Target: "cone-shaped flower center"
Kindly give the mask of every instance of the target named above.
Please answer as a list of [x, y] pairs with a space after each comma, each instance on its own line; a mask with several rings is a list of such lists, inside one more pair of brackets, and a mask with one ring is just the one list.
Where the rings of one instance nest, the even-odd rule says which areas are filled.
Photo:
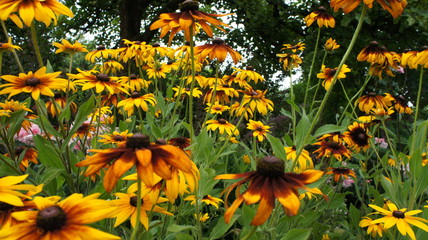
[[97, 48], [97, 50], [105, 50], [106, 49], [104, 45], [99, 45]]
[[141, 133], [137, 133], [127, 139], [126, 143], [126, 147], [129, 148], [135, 148], [133, 149], [140, 148], [146, 148], [150, 146], [150, 140], [148, 136], [144, 134]]
[[33, 86], [31, 87], [38, 85], [40, 83], [40, 79], [33, 77], [32, 78], [26, 79], [25, 83], [27, 87], [28, 86]]
[[247, 70], [253, 71], [254, 69], [254, 67], [252, 66], [247, 66], [246, 69]]
[[263, 128], [261, 126], [257, 126], [256, 129], [256, 131], [263, 131]]
[[215, 38], [212, 42], [212, 44], [221, 45], [225, 43], [225, 41], [221, 38]]
[[107, 74], [101, 73], [96, 76], [96, 77], [98, 81], [107, 82], [111, 81], [110, 80], [109, 76]]
[[260, 159], [257, 163], [257, 172], [262, 175], [268, 177], [274, 177], [279, 176], [283, 174], [285, 169], [284, 161], [274, 156], [265, 156], [264, 158]]
[[139, 92], [135, 91], [133, 93], [132, 91], [131, 98], [139, 98], [141, 95]]
[[[137, 202], [138, 204], [137, 200], [138, 200], [137, 196], [132, 196], [134, 197], [131, 197], [129, 202], [130, 204], [131, 205], [135, 207], [137, 207]], [[144, 201], [142, 198], [141, 200], [141, 205], [145, 204], [144, 203]]]
[[151, 46], [154, 47], [160, 47], [160, 44], [159, 43], [155, 43]]
[[199, 2], [191, 0], [187, 0], [183, 2], [179, 5], [179, 7], [181, 12], [188, 11], [200, 10], [199, 9]]
[[53, 231], [61, 229], [65, 224], [67, 219], [66, 213], [58, 206], [51, 206], [39, 211], [36, 218], [36, 226], [46, 231]]
[[220, 119], [219, 118], [218, 123], [222, 124], [226, 124], [228, 122], [224, 119]]
[[120, 135], [116, 135], [112, 138], [116, 141], [123, 141], [126, 139], [122, 136]]
[[405, 213], [401, 211], [393, 211], [392, 215], [396, 218], [405, 218]]
[[131, 74], [130, 77], [130, 79], [137, 79], [137, 76], [135, 74]]
[[165, 139], [159, 138], [161, 139], [158, 139], [154, 142], [157, 144], [162, 145], [166, 145], [167, 143]]

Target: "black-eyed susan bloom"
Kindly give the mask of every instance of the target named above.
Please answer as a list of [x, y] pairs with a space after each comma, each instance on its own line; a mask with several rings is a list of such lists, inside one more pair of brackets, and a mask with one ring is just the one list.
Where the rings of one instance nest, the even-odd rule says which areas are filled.
[[103, 219], [112, 217], [112, 212], [115, 208], [107, 200], [98, 199], [99, 193], [93, 194], [85, 197], [81, 194], [76, 193], [57, 203], [55, 198], [51, 198], [35, 197], [34, 201], [35, 205], [35, 209], [27, 211], [21, 211], [12, 213], [12, 217], [23, 222], [6, 229], [2, 230], [0, 234], [0, 239], [14, 239], [19, 240], [30, 239], [34, 240], [51, 239], [83, 239], [106, 240], [120, 239], [120, 237], [98, 230], [86, 225], [99, 221]]
[[[266, 156], [258, 161], [257, 166], [257, 170], [240, 174], [225, 174], [215, 177], [215, 179], [243, 179], [231, 185], [224, 190], [226, 193], [225, 200], [227, 209], [224, 217], [226, 223], [229, 223], [236, 210], [242, 203], [251, 204], [259, 203], [258, 210], [251, 223], [251, 225], [259, 226], [265, 222], [269, 217], [275, 205], [275, 198], [279, 201], [283, 207], [287, 215], [293, 216], [298, 213], [300, 206], [300, 201], [298, 195], [298, 189], [303, 189], [309, 191], [313, 190], [305, 186], [318, 180], [323, 176], [324, 172], [316, 170], [307, 170], [300, 174], [288, 173], [284, 172], [285, 166], [283, 161], [273, 156]], [[236, 195], [236, 199], [230, 207], [226, 204], [230, 193], [234, 188], [237, 188]], [[248, 187], [242, 194], [240, 191], [242, 184], [249, 183]], [[316, 192], [319, 193], [318, 188]]]
[[363, 219], [359, 222], [359, 226], [363, 228], [367, 227], [367, 234], [373, 236], [371, 237], [376, 238], [377, 236], [382, 237], [385, 230], [384, 226], [383, 228], [383, 223], [373, 223], [373, 219], [372, 219], [368, 217], [363, 217]]
[[99, 136], [101, 139], [97, 141], [104, 143], [102, 144], [114, 144], [116, 145], [120, 143], [126, 142], [128, 138], [132, 136], [133, 135], [132, 133], [128, 133], [128, 130], [122, 131], [124, 132], [114, 131], [114, 132], [110, 134], [106, 134], [100, 135]]
[[345, 137], [344, 140], [350, 147], [358, 152], [361, 150], [365, 150], [369, 148], [370, 144], [369, 140], [373, 137], [369, 135], [368, 130], [363, 123], [354, 122], [352, 125], [348, 126], [348, 131], [344, 132]]
[[57, 20], [60, 15], [65, 15], [70, 17], [74, 16], [70, 9], [61, 3], [56, 0], [4, 0], [0, 2], [0, 19], [3, 21], [7, 20], [9, 17], [15, 13], [19, 13], [19, 16], [22, 20], [26, 26], [30, 27], [34, 19], [43, 22], [47, 26], [49, 26], [53, 20], [56, 25]]
[[357, 58], [358, 61], [366, 61], [371, 64], [376, 64], [382, 66], [386, 65], [389, 66], [393, 66], [394, 64], [393, 56], [384, 46], [380, 46], [378, 42], [376, 41], [371, 41], [369, 45], [364, 48], [361, 51], [358, 55]]
[[304, 20], [305, 21], [307, 26], [311, 26], [314, 22], [318, 22], [317, 23], [320, 28], [324, 26], [327, 28], [332, 27], [330, 28], [334, 28], [335, 26], [335, 21], [334, 17], [330, 14], [329, 14], [325, 8], [321, 6], [316, 10], [305, 17]]
[[222, 118], [217, 120], [216, 119], [212, 119], [207, 121], [206, 124], [208, 124], [207, 127], [208, 130], [214, 131], [218, 130], [220, 134], [222, 134], [226, 133], [229, 135], [239, 135], [239, 132], [236, 126], [230, 123], [226, 120]]
[[93, 63], [98, 59], [100, 58], [102, 59], [106, 59], [110, 57], [115, 57], [117, 56], [117, 52], [116, 51], [112, 49], [108, 49], [103, 45], [99, 45], [95, 50], [87, 53], [84, 59]]
[[338, 160], [341, 161], [343, 160], [343, 157], [347, 157], [349, 160], [351, 157], [351, 152], [345, 145], [340, 142], [332, 141], [328, 141], [322, 140], [312, 145], [316, 145], [320, 146], [320, 147], [312, 153], [318, 153], [318, 158], [325, 157], [330, 157], [332, 156]]
[[257, 138], [258, 141], [261, 142], [265, 139], [266, 139], [266, 135], [270, 132], [270, 126], [265, 125], [260, 121], [256, 121], [250, 120], [248, 124], [247, 122], [247, 129], [254, 131], [252, 133], [253, 137]]
[[[362, 1], [367, 7], [372, 8], [375, 0], [333, 0], [330, 2], [330, 6], [334, 8], [334, 11], [339, 11], [337, 10], [342, 9], [344, 13], [348, 13], [352, 11], [359, 6]], [[404, 9], [407, 5], [407, 0], [376, 0], [382, 7], [384, 9], [388, 11], [393, 17], [393, 18], [397, 18], [399, 16], [403, 13]]]
[[15, 206], [23, 206], [24, 204], [21, 198], [26, 198], [27, 196], [20, 192], [18, 191], [36, 191], [36, 187], [34, 185], [26, 184], [18, 184], [24, 181], [28, 176], [29, 175], [22, 175], [20, 176], [8, 176], [0, 178], [0, 202]]
[[[202, 202], [208, 205], [212, 205], [216, 208], [218, 209], [219, 207], [219, 203], [223, 203], [223, 200], [219, 198], [214, 197], [210, 195], [206, 195], [201, 198], [201, 202]], [[183, 200], [188, 201], [190, 201], [191, 204], [195, 204], [196, 200], [196, 196], [194, 195], [189, 195]]]
[[230, 46], [226, 45], [224, 40], [220, 38], [215, 38], [212, 42], [211, 44], [207, 44], [200, 46], [195, 47], [195, 52], [199, 57], [200, 61], [201, 61], [207, 57], [212, 61], [216, 59], [219, 62], [224, 62], [228, 54], [229, 55], [230, 55], [236, 65], [238, 61], [242, 59], [242, 57], [237, 51], [233, 50]]
[[[137, 213], [138, 199], [136, 194], [128, 189], [127, 193], [117, 193], [113, 194], [118, 198], [109, 202], [117, 208], [113, 213], [113, 215], [116, 219], [114, 226], [115, 228], [130, 218], [131, 226], [135, 227], [137, 223]], [[165, 209], [155, 204], [161, 203], [167, 201], [167, 199], [162, 197], [158, 197], [156, 202], [152, 202], [149, 193], [141, 198], [140, 216], [139, 220], [148, 231], [149, 227], [149, 218], [147, 212], [155, 212], [160, 213], [171, 216], [174, 215]]]
[[22, 48], [16, 45], [13, 45], [12, 42], [12, 38], [10, 38], [9, 37], [8, 42], [0, 42], [0, 53], [6, 52], [10, 52], [16, 50], [22, 50]]
[[352, 170], [348, 168], [329, 168], [326, 174], [330, 174], [334, 175], [334, 181], [337, 182], [342, 178], [345, 179], [349, 178], [349, 176], [352, 176], [353, 178], [357, 178], [355, 172]]
[[331, 38], [329, 38], [326, 42], [324, 46], [324, 49], [328, 52], [329, 52], [333, 51], [339, 48], [340, 46], [341, 45], [337, 44], [336, 40]]
[[412, 110], [408, 105], [408, 101], [406, 101], [405, 97], [401, 95], [394, 95], [387, 93], [385, 93], [385, 99], [393, 103], [395, 109], [400, 113], [412, 114], [413, 111]]
[[117, 89], [122, 92], [129, 93], [125, 89], [121, 84], [117, 82], [119, 77], [111, 77], [104, 73], [100, 73], [99, 71], [93, 70], [88, 71], [84, 71], [77, 69], [79, 73], [77, 74], [67, 74], [72, 79], [77, 79], [73, 82], [77, 85], [81, 85], [83, 91], [95, 88], [95, 93], [100, 93], [106, 90], [108, 93], [113, 94], [117, 93]]
[[305, 43], [300, 42], [295, 45], [289, 44], [283, 44], [283, 48], [281, 48], [281, 51], [288, 50], [293, 51], [291, 52], [296, 53], [298, 51], [303, 51], [305, 48]]
[[66, 39], [62, 39], [61, 43], [55, 42], [54, 41], [53, 45], [58, 48], [55, 52], [55, 54], [62, 53], [62, 52], [66, 53], [73, 54], [80, 52], [88, 52], [88, 51], [85, 46], [80, 43], [76, 41], [72, 44], [68, 41]]
[[148, 94], [142, 95], [138, 92], [134, 91], [133, 93], [132, 91], [130, 98], [125, 99], [120, 101], [117, 106], [120, 107], [124, 106], [123, 107], [128, 116], [131, 116], [134, 112], [135, 107], [141, 109], [146, 112], [149, 110], [149, 104], [153, 106], [156, 104], [156, 99], [155, 99], [153, 94]]
[[426, 46], [422, 51], [418, 52], [416, 57], [415, 60], [414, 59], [416, 65], [421, 65], [425, 68], [428, 68], [428, 49]]
[[210, 113], [211, 114], [222, 114], [224, 112], [229, 110], [230, 108], [230, 107], [223, 105], [222, 105], [217, 102], [216, 102], [212, 104], [211, 103], [207, 103], [208, 108], [207, 106], [205, 109], [205, 111]]
[[289, 70], [294, 68], [298, 68], [301, 63], [303, 62], [302, 58], [299, 57], [299, 55], [292, 53], [280, 53], [275, 55], [278, 57], [279, 57], [279, 63], [280, 61], [283, 65], [284, 70]]
[[192, 176], [196, 179], [194, 163], [189, 158], [186, 153], [177, 147], [171, 145], [151, 144], [148, 136], [140, 133], [137, 133], [130, 137], [129, 136], [126, 142], [119, 143], [117, 148], [101, 149], [93, 149], [89, 151], [96, 153], [75, 165], [78, 167], [89, 166], [85, 172], [85, 176], [91, 176], [103, 167], [108, 167], [103, 182], [104, 187], [108, 193], [111, 191], [121, 176], [130, 169], [135, 166], [139, 177], [148, 187], [154, 186], [154, 174], [166, 180], [174, 179], [177, 174], [177, 169], [188, 174], [187, 177]]
[[344, 65], [342, 66], [339, 73], [337, 73], [337, 68], [326, 68], [325, 65], [322, 65], [322, 72], [317, 74], [317, 77], [321, 79], [324, 79], [322, 83], [323, 87], [327, 90], [330, 88], [332, 81], [335, 75], [337, 74], [337, 79], [341, 79], [346, 78], [345, 72], [346, 73], [351, 72], [351, 71], [346, 64], [342, 64]]
[[134, 74], [130, 74], [132, 75], [119, 77], [118, 83], [120, 83], [124, 85], [126, 87], [124, 88], [131, 91], [139, 91], [142, 89], [147, 89], [152, 82], [153, 81], [148, 81], [141, 78]]
[[364, 112], [368, 114], [373, 108], [385, 108], [387, 109], [391, 104], [391, 99], [389, 98], [385, 98], [385, 97], [381, 95], [377, 95], [376, 93], [372, 92], [369, 93], [360, 97], [355, 103], [356, 106], [358, 104], [359, 109]]
[[401, 64], [403, 67], [407, 67], [410, 69], [416, 69], [418, 65], [415, 60], [417, 59], [417, 53], [418, 55], [419, 51], [413, 51], [409, 49], [405, 49], [401, 56]]
[[251, 109], [252, 112], [256, 112], [256, 111], [263, 115], [265, 115], [269, 112], [274, 110], [273, 109], [274, 103], [270, 100], [265, 97], [267, 90], [262, 91], [260, 90], [255, 90], [250, 87], [245, 89], [247, 90], [239, 92], [245, 93], [244, 94], [242, 102], [242, 105], [247, 106]]
[[394, 203], [388, 202], [390, 203], [386, 203], [388, 209], [382, 208], [373, 204], [369, 204], [369, 208], [370, 207], [376, 210], [375, 214], [385, 215], [383, 217], [372, 221], [372, 224], [376, 224], [383, 223], [384, 228], [387, 230], [394, 226], [396, 226], [399, 232], [404, 236], [408, 235], [412, 240], [416, 240], [416, 237], [410, 225], [413, 225], [428, 232], [428, 226], [424, 223], [428, 223], [427, 219], [412, 216], [422, 212], [422, 210], [412, 210], [408, 212], [406, 208], [398, 209]]
[[246, 69], [241, 69], [233, 67], [231, 67], [235, 70], [232, 74], [232, 76], [236, 76], [235, 77], [233, 81], [236, 82], [247, 81], [245, 82], [253, 81], [256, 83], [260, 82], [265, 81], [264, 77], [257, 73], [252, 66], [247, 66]]
[[0, 91], [0, 95], [5, 94], [9, 94], [9, 98], [22, 92], [27, 93], [31, 93], [32, 98], [36, 100], [42, 95], [53, 97], [54, 95], [53, 89], [66, 89], [68, 82], [67, 80], [62, 78], [57, 78], [62, 72], [46, 73], [46, 67], [42, 67], [34, 73], [31, 71], [27, 74], [21, 73], [17, 76], [9, 75], [5, 75], [1, 76], [5, 81], [10, 82], [5, 84], [0, 85], [0, 88], [5, 88]]
[[[45, 103], [47, 111], [54, 117], [57, 115], [62, 112], [67, 105], [67, 100], [65, 96], [61, 96], [63, 95], [60, 93], [55, 93], [54, 98], [50, 100]], [[70, 102], [68, 106], [70, 109], [72, 113], [75, 113], [76, 112], [78, 108], [76, 103], [72, 101], [73, 102]]]
[[169, 43], [171, 43], [172, 39], [178, 32], [183, 31], [185, 36], [186, 41], [190, 42], [190, 36], [197, 32], [200, 26], [206, 33], [209, 37], [213, 37], [213, 32], [209, 24], [213, 25], [219, 29], [225, 31], [221, 26], [225, 26], [228, 27], [228, 25], [212, 17], [220, 17], [225, 16], [231, 14], [211, 14], [203, 12], [199, 10], [199, 2], [191, 0], [187, 0], [179, 4], [180, 12], [176, 13], [164, 13], [160, 15], [160, 19], [155, 22], [150, 26], [150, 30], [161, 29], [160, 38], [162, 38], [169, 32], [171, 32], [169, 38]]
[[286, 158], [287, 160], [291, 160], [298, 163], [299, 169], [303, 171], [308, 169], [312, 169], [314, 166], [312, 159], [310, 156], [308, 151], [304, 149], [303, 148], [299, 156], [297, 158], [297, 154], [295, 146], [291, 146], [293, 147], [284, 147], [284, 149], [286, 153]]

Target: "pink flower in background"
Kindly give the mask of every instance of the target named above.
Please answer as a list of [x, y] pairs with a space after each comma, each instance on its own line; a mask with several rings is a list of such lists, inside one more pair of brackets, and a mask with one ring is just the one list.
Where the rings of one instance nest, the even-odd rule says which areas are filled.
[[345, 188], [348, 188], [352, 186], [353, 183], [354, 185], [354, 180], [352, 178], [348, 177], [347, 179], [343, 180], [342, 186]]
[[27, 130], [26, 130], [23, 128], [22, 127], [16, 135], [15, 134], [15, 139], [25, 144], [30, 146], [34, 146], [34, 142], [33, 137], [36, 135], [41, 135], [41, 130], [39, 126], [34, 124], [31, 124], [31, 127]]
[[376, 144], [379, 144], [379, 147], [382, 148], [386, 148], [388, 147], [388, 143], [386, 142], [384, 138], [379, 138], [375, 137], [375, 140]]

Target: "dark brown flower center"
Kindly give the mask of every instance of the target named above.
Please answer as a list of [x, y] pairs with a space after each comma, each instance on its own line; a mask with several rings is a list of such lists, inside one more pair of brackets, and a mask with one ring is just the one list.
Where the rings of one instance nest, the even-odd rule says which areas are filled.
[[105, 82], [109, 82], [110, 80], [109, 76], [108, 75], [103, 73], [99, 73], [96, 77], [97, 80], [100, 81]]
[[221, 45], [225, 43], [225, 41], [221, 38], [215, 38], [212, 42], [212, 44]]
[[398, 211], [393, 211], [392, 215], [396, 218], [405, 218], [405, 213], [401, 211], [400, 211], [396, 210]]
[[135, 91], [131, 93], [131, 98], [138, 98], [142, 95], [138, 92]]
[[180, 11], [182, 12], [186, 11], [190, 11], [199, 10], [199, 2], [191, 0], [187, 0], [185, 1], [180, 4], [179, 5]]
[[151, 46], [156, 47], [160, 47], [160, 44], [159, 43], [155, 43]]
[[121, 135], [116, 135], [112, 138], [116, 141], [124, 141], [125, 139], [125, 137]]
[[246, 69], [247, 70], [253, 71], [254, 69], [254, 67], [252, 66], [247, 66]]
[[[138, 200], [137, 196], [132, 196], [134, 197], [131, 197], [129, 202], [130, 204], [131, 205], [135, 207], [137, 207], [138, 201], [136, 200]], [[142, 198], [141, 200], [141, 205], [145, 204], [144, 203], [144, 201]]]
[[2, 48], [4, 43], [0, 42], [0, 48]]
[[7, 203], [3, 202], [0, 201], [0, 213], [3, 212], [5, 212], [14, 208], [14, 206]]
[[97, 50], [105, 50], [106, 49], [104, 45], [99, 45], [97, 48]]
[[224, 119], [220, 119], [219, 118], [218, 123], [222, 124], [226, 124], [228, 122]]
[[140, 45], [142, 43], [140, 41], [136, 41], [134, 42], [136, 45]]
[[135, 74], [131, 74], [130, 77], [130, 79], [137, 79], [137, 76]]
[[350, 170], [346, 168], [334, 168], [332, 172], [337, 175], [346, 175], [350, 174]]
[[36, 218], [36, 223], [37, 227], [42, 229], [46, 231], [53, 231], [61, 229], [66, 223], [67, 217], [66, 213], [63, 210], [63, 209], [58, 206], [51, 206], [39, 211]]
[[167, 143], [165, 139], [159, 138], [161, 139], [158, 139], [154, 142], [157, 144], [162, 145], [166, 145]]
[[133, 149], [140, 148], [146, 148], [150, 146], [150, 140], [148, 136], [144, 134], [141, 133], [137, 133], [127, 139], [126, 143], [126, 147], [129, 148], [135, 148]]
[[285, 162], [280, 159], [274, 156], [265, 156], [264, 158], [260, 159], [257, 163], [257, 172], [262, 175], [268, 177], [275, 177], [284, 174], [285, 164], [283, 163]]
[[257, 126], [256, 129], [256, 131], [263, 131], [263, 128], [261, 126]]
[[39, 84], [40, 84], [40, 79], [33, 77], [32, 78], [26, 79], [25, 83], [27, 87], [28, 86], [32, 86], [33, 87]]
[[360, 127], [356, 128], [351, 131], [351, 137], [354, 142], [359, 146], [365, 146], [369, 143], [368, 142], [369, 137], [364, 129]]

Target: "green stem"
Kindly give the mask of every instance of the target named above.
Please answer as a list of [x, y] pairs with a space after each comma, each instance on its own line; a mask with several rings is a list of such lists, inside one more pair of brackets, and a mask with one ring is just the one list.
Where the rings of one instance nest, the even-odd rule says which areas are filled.
[[[14, 48], [13, 50], [12, 48], [12, 52], [14, 56], [16, 62], [21, 72], [24, 72], [24, 70], [22, 66], [18, 56]], [[11, 38], [10, 37], [8, 33], [7, 29], [3, 20], [0, 20], [4, 33], [7, 39]]]
[[130, 240], [136, 240], [140, 238], [138, 238], [140, 225], [141, 205], [141, 180], [139, 176], [138, 175], [137, 184], [137, 209], [136, 224], [133, 230]]
[[308, 139], [313, 130], [315, 126], [318, 122], [325, 106], [330, 95], [332, 91], [334, 85], [340, 72], [342, 67], [346, 61], [350, 54], [355, 44], [360, 31], [361, 30], [364, 18], [367, 12], [367, 7], [364, 3], [363, 8], [363, 9], [353, 36], [347, 50], [342, 58], [342, 59], [338, 67], [335, 75], [333, 79], [330, 87], [327, 91], [314, 118], [312, 119], [314, 119], [305, 136], [301, 146], [297, 146], [298, 148], [296, 154], [297, 158], [299, 156], [302, 150], [305, 143], [305, 140]]
[[247, 240], [251, 238], [254, 234], [256, 231], [258, 227], [259, 226], [253, 226], [250, 232], [242, 238], [240, 239], [243, 240]]
[[395, 160], [398, 161], [398, 159], [395, 151], [396, 149], [392, 144], [392, 142], [390, 138], [388, 133], [388, 129], [386, 127], [385, 120], [380, 121], [382, 122], [382, 126], [383, 126], [387, 141], [392, 152]]
[[217, 91], [218, 81], [219, 63], [220, 62], [216, 61], [215, 76], [215, 82], [213, 90], [212, 97], [210, 103], [210, 107], [205, 116], [205, 118], [202, 124], [206, 124], [205, 123], [208, 119], [208, 117], [210, 114], [212, 107], [215, 102], [216, 95]]
[[[313, 96], [309, 112], [311, 112], [314, 106], [316, 99], [316, 97], [318, 93], [322, 81], [320, 80], [319, 80], [317, 85], [316, 88], [315, 92]], [[322, 61], [321, 67], [323, 65], [324, 65], [326, 57], [327, 57], [328, 52], [326, 50]]]
[[316, 43], [314, 51], [314, 55], [313, 56], [311, 65], [310, 70], [308, 75], [308, 79], [305, 92], [304, 101], [303, 106], [306, 107], [306, 103], [309, 89], [310, 85], [311, 78], [313, 69], [314, 68], [314, 64], [316, 59], [319, 42], [320, 39], [321, 27], [319, 27], [318, 30]]
[[190, 137], [192, 143], [194, 139], [193, 114], [193, 92], [195, 84], [195, 69], [194, 50], [194, 43], [193, 34], [194, 36], [193, 30], [194, 32], [193, 26], [189, 26], [190, 36], [190, 54], [191, 66], [191, 70], [192, 80], [190, 88], [189, 105], [189, 125]]
[[0, 52], [0, 77], [2, 74], [2, 62], [3, 52]]
[[353, 100], [358, 97], [359, 98], [364, 90], [366, 85], [367, 85], [370, 79], [371, 79], [371, 75], [368, 75], [365, 80], [365, 81], [360, 89], [350, 100], [347, 104], [347, 106], [345, 107], [343, 112], [340, 118], [339, 119], [338, 123], [340, 123], [343, 119], [345, 117], [345, 113], [349, 106], [351, 106], [353, 110], [351, 111], [354, 112], [355, 112], [355, 109], [356, 105], [355, 105], [352, 107], [353, 104], [351, 103], [355, 101]]
[[418, 90], [416, 101], [415, 112], [414, 120], [413, 124], [412, 137], [412, 141], [410, 154], [412, 154], [415, 148], [414, 149], [416, 139], [416, 135], [417, 123], [419, 114], [420, 102], [422, 91], [422, 87], [423, 79], [424, 69], [422, 65], [420, 65], [420, 74]]
[[40, 69], [41, 68], [44, 66], [38, 43], [37, 35], [35, 26], [34, 21], [33, 21], [30, 27], [31, 31], [31, 37], [33, 42], [33, 46], [36, 54], [39, 65]]
[[[296, 129], [296, 110], [294, 106], [291, 106], [292, 116], [293, 134], [293, 138], [295, 141], [296, 137], [295, 131]], [[292, 70], [293, 69], [289, 68], [290, 80], [290, 98], [294, 105], [294, 103], [295, 99], [293, 83], [292, 78]]]

